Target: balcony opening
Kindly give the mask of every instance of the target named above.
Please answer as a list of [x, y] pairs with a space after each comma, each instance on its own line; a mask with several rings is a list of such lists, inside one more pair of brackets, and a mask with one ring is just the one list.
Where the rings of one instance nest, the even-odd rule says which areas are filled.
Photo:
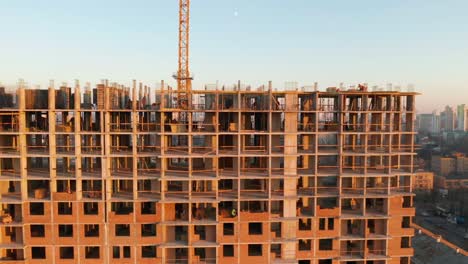
[[[61, 157], [56, 159], [56, 173], [58, 177], [73, 177], [77, 174], [75, 174], [76, 166], [76, 158], [65, 157]], [[69, 147], [70, 151], [72, 150]]]
[[[9, 177], [20, 178], [21, 176], [20, 163], [20, 159], [18, 158], [0, 158], [0, 178], [3, 177]], [[0, 146], [0, 150], [1, 149], [4, 154], [7, 150], [5, 150], [3, 146]]]
[[237, 149], [238, 145], [237, 136], [229, 135], [219, 135], [218, 144], [218, 148], [221, 153], [225, 154], [229, 154], [229, 153], [233, 154], [237, 154]]
[[412, 208], [412, 200], [410, 196], [404, 196], [403, 199], [402, 208]]
[[141, 205], [141, 214], [145, 215], [154, 214], [152, 215], [156, 214], [156, 203], [152, 202], [142, 202]]
[[152, 245], [153, 246], [142, 246], [142, 250], [141, 252], [142, 258], [156, 258], [157, 254], [156, 246]]
[[82, 183], [82, 188], [83, 198], [96, 199], [101, 199], [102, 195], [102, 181], [98, 180], [83, 180]]
[[99, 210], [99, 206], [97, 202], [85, 202], [84, 204], [83, 202], [83, 206], [84, 214], [87, 215], [98, 215]]
[[133, 180], [113, 180], [112, 183], [112, 195], [113, 197], [117, 197], [125, 199], [132, 199], [133, 197]]
[[241, 213], [267, 213], [268, 211], [268, 206], [267, 202], [259, 201], [242, 201], [241, 204]]
[[304, 231], [311, 231], [312, 229], [312, 220], [309, 218], [303, 218], [299, 219], [299, 230]]
[[369, 213], [385, 214], [386, 210], [387, 209], [383, 206], [387, 203], [385, 203], [383, 198], [367, 198], [366, 201], [366, 212]]
[[351, 219], [349, 219], [342, 222], [342, 234], [346, 236], [363, 236], [363, 232], [364, 222], [361, 220]]
[[248, 256], [261, 256], [263, 255], [262, 250], [263, 245], [261, 244], [249, 244], [248, 247]]
[[402, 222], [401, 227], [404, 228], [410, 228], [411, 220], [409, 216], [406, 216], [402, 217]]
[[333, 262], [333, 260], [331, 259], [322, 259], [320, 260], [319, 260], [318, 264], [332, 264]]
[[59, 202], [58, 205], [58, 215], [72, 215], [73, 211], [73, 204], [70, 202]]
[[223, 226], [223, 235], [226, 236], [230, 236], [234, 235], [234, 223], [224, 223]]
[[62, 225], [58, 225], [59, 238], [60, 237], [73, 237], [73, 225], [68, 225], [60, 224]]
[[319, 239], [319, 250], [330, 251], [328, 250], [333, 250], [333, 240], [331, 239]]
[[270, 231], [274, 237], [275, 238], [281, 238], [282, 236], [282, 226], [280, 222], [272, 222], [270, 227]]
[[84, 227], [84, 233], [85, 237], [99, 237], [99, 225], [97, 224], [86, 224]]
[[48, 154], [49, 152], [49, 136], [45, 134], [35, 134], [26, 136], [27, 152], [30, 154]]
[[270, 247], [270, 251], [272, 258], [279, 259], [281, 258], [282, 246], [281, 244], [271, 244]]
[[195, 203], [197, 204], [192, 204], [192, 219], [195, 220], [216, 220], [216, 210], [215, 205], [208, 203]]
[[[42, 131], [48, 131], [48, 113], [46, 112], [27, 112], [26, 115], [26, 126], [27, 130], [31, 132]], [[32, 109], [33, 107], [29, 108], [27, 109]]]
[[40, 202], [42, 203], [30, 203], [29, 206], [29, 211], [30, 215], [44, 215], [44, 203]]
[[45, 237], [45, 226], [43, 225], [31, 225], [30, 228], [31, 237]]
[[297, 216], [314, 216], [314, 206], [313, 208], [314, 203], [314, 199], [312, 198], [301, 197], [301, 198], [296, 201], [296, 207], [297, 213], [296, 211]]
[[284, 202], [282, 201], [272, 201], [271, 204], [271, 217], [274, 218], [278, 218], [283, 217]]
[[60, 247], [60, 253], [59, 251], [60, 257], [60, 259], [74, 259], [74, 248], [72, 247]]
[[27, 184], [28, 186], [29, 197], [31, 198], [38, 199], [48, 199], [50, 194], [49, 180], [28, 180]]
[[339, 159], [337, 155], [320, 155], [322, 156], [318, 156], [318, 173], [321, 174], [331, 175], [335, 175], [339, 173], [339, 162], [338, 164]]
[[115, 236], [130, 236], [130, 225], [128, 224], [116, 224], [115, 227]]
[[[92, 178], [101, 178], [102, 170], [102, 163], [101, 158], [95, 157], [82, 157], [81, 161], [82, 163], [82, 175], [83, 177]], [[100, 149], [99, 152], [100, 154]]]
[[196, 225], [195, 227], [194, 225], [194, 234], [197, 235], [198, 235], [199, 240], [206, 240], [207, 232], [207, 227], [205, 226]]
[[234, 257], [234, 246], [232, 245], [223, 245], [223, 257]]
[[318, 177], [317, 180], [317, 190], [319, 194], [323, 194], [338, 193], [338, 177], [334, 176], [327, 176], [325, 177]]
[[337, 207], [338, 205], [337, 198], [333, 198], [329, 197], [331, 198], [318, 198], [317, 201], [318, 205], [320, 208], [321, 209], [333, 209]]
[[242, 127], [241, 127], [243, 131], [251, 131], [264, 132], [268, 131], [269, 126], [268, 125], [268, 114], [264, 113], [254, 112], [250, 112], [246, 113], [242, 113], [241, 117]]
[[[185, 135], [167, 135], [166, 137], [166, 141], [168, 145], [165, 149], [165, 153], [168, 154], [177, 154], [179, 155], [184, 154], [188, 154], [189, 147], [188, 143], [189, 139], [189, 137]], [[175, 127], [171, 128], [176, 130], [179, 129]], [[171, 126], [175, 126], [173, 125], [171, 124]]]
[[34, 259], [46, 259], [46, 248], [44, 247], [31, 247], [31, 258]]
[[27, 160], [27, 172], [28, 176], [49, 177], [50, 172], [49, 163], [49, 158], [43, 157], [28, 157]]
[[238, 212], [235, 203], [231, 201], [223, 201], [218, 204], [219, 211], [219, 215], [224, 218], [232, 218], [236, 217]]
[[223, 179], [225, 180], [220, 180], [218, 183], [218, 188], [220, 191], [224, 191], [233, 190], [233, 180], [231, 179]]
[[235, 132], [239, 130], [238, 118], [238, 114], [237, 113], [225, 112], [221, 112], [220, 114], [219, 112], [220, 131], [225, 132]]
[[85, 258], [88, 259], [99, 259], [100, 257], [100, 247], [96, 246], [89, 246], [85, 247]]
[[299, 259], [298, 264], [311, 264], [311, 261], [309, 260], [300, 260]]
[[186, 226], [175, 226], [174, 231], [175, 229], [175, 241], [178, 242], [187, 242], [188, 236], [188, 227]]
[[156, 236], [157, 234], [156, 224], [142, 224], [141, 227], [141, 233], [142, 237], [145, 237]]
[[66, 193], [70, 194], [76, 192], [76, 181], [74, 180], [58, 180], [56, 181], [57, 185], [57, 192], [62, 193]]
[[262, 223], [249, 223], [249, 235], [262, 235], [263, 231], [262, 227]]
[[308, 251], [312, 249], [312, 240], [310, 239], [304, 240], [306, 239], [300, 239], [299, 242], [299, 250], [302, 251]]
[[400, 264], [410, 264], [411, 262], [410, 263], [410, 258], [408, 257], [400, 257]]
[[113, 212], [117, 215], [128, 215], [132, 213], [133, 213], [133, 203], [131, 202], [112, 202], [111, 207], [112, 212]]
[[411, 246], [410, 237], [401, 237], [401, 248], [411, 248]]

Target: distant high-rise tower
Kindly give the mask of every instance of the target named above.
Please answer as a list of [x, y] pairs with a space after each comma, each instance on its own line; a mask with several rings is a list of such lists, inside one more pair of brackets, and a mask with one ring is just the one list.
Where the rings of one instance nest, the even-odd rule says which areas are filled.
[[457, 106], [457, 130], [462, 131], [468, 131], [468, 107], [464, 104], [462, 104]]
[[456, 119], [455, 113], [452, 107], [448, 106], [446, 106], [444, 111], [440, 113], [441, 129], [443, 131], [453, 131], [455, 127], [455, 117]]

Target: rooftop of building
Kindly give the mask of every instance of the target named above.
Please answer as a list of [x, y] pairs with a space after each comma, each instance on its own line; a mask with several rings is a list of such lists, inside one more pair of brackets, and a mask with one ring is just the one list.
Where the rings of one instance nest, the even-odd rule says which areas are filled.
[[414, 264], [437, 264], [442, 263], [459, 264], [463, 264], [468, 263], [468, 257], [458, 253], [453, 249], [449, 247], [442, 243], [437, 242], [437, 240], [433, 238], [422, 233], [423, 234], [416, 234], [412, 239], [412, 244], [415, 250], [412, 260]]

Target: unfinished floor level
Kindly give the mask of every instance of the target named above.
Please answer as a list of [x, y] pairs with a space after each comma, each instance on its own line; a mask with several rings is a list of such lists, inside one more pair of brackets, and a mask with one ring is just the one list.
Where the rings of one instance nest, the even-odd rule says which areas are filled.
[[105, 82], [93, 88], [89, 85], [69, 87], [65, 84], [58, 88], [32, 89], [21, 86], [11, 94], [0, 88], [0, 263], [49, 263], [112, 264], [181, 263], [280, 263], [317, 264], [338, 263], [409, 264], [413, 254], [411, 218], [414, 214], [412, 187], [414, 144], [415, 92], [328, 89], [324, 91], [302, 89], [276, 90], [271, 85], [254, 89], [239, 85], [192, 91], [189, 102], [181, 108], [176, 99], [178, 93], [163, 83], [156, 89], [134, 83], [131, 88]]

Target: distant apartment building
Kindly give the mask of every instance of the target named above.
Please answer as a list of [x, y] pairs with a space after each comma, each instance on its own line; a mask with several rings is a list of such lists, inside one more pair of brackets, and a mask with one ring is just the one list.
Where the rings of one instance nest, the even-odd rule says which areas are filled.
[[468, 131], [468, 107], [464, 104], [462, 104], [457, 106], [457, 130], [462, 131]]
[[433, 113], [429, 114], [419, 114], [417, 117], [417, 130], [421, 133], [439, 133], [440, 131], [440, 116], [434, 111]]
[[463, 175], [468, 173], [468, 157], [461, 153], [457, 153], [450, 156], [433, 156], [432, 158], [431, 167], [434, 172], [441, 176], [447, 177], [451, 175]]
[[429, 191], [433, 190], [434, 186], [434, 173], [429, 171], [417, 170], [413, 179], [413, 189], [416, 191]]
[[447, 190], [454, 189], [468, 189], [468, 175], [466, 174], [462, 175], [458, 175], [454, 174], [455, 175], [445, 176], [437, 176], [435, 179], [435, 187], [439, 189], [449, 189]]
[[442, 131], [453, 131], [455, 128], [456, 115], [452, 107], [448, 106], [446, 106], [444, 111], [440, 113], [440, 120], [441, 124], [440, 127]]
[[456, 171], [456, 160], [452, 157], [447, 157], [436, 155], [435, 154], [432, 158], [431, 165], [432, 170], [438, 174], [439, 175], [446, 176]]

